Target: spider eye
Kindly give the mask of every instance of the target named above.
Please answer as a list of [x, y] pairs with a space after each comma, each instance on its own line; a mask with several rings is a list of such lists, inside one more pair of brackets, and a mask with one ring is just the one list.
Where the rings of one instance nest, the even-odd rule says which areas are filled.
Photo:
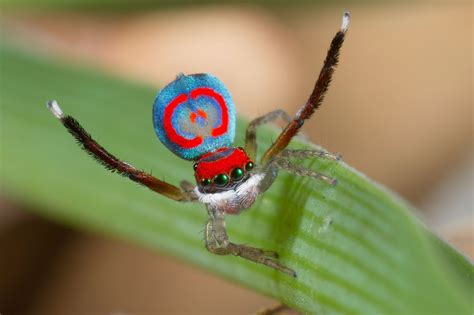
[[253, 169], [254, 167], [254, 166], [253, 162], [248, 162], [247, 164], [246, 162], [245, 169], [247, 171], [249, 171]]
[[240, 168], [234, 168], [231, 173], [231, 179], [234, 181], [238, 181], [243, 178], [244, 172], [241, 168]]
[[194, 163], [193, 166], [194, 171], [196, 171], [198, 166], [198, 163]]
[[204, 186], [209, 186], [211, 184], [211, 180], [207, 178], [201, 180], [201, 185]]
[[229, 181], [229, 177], [225, 174], [219, 174], [215, 176], [213, 180], [216, 186], [218, 186], [222, 187], [227, 185]]

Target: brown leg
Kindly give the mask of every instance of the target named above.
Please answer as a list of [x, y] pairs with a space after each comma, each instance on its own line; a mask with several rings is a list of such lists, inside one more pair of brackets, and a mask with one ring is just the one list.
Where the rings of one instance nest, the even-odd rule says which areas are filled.
[[205, 229], [205, 234], [206, 248], [212, 253], [220, 255], [235, 255], [270, 267], [285, 273], [293, 277], [296, 277], [296, 273], [287, 267], [279, 263], [276, 259], [278, 259], [278, 254], [275, 252], [252, 247], [245, 245], [240, 245], [229, 242], [226, 230], [224, 218], [224, 213], [219, 211], [218, 209], [208, 209], [209, 219]]
[[95, 141], [85, 130], [73, 117], [64, 115], [56, 101], [50, 101], [47, 105], [49, 110], [53, 113], [76, 140], [79, 145], [91, 156], [99, 163], [109, 170], [117, 173], [154, 191], [167, 197], [177, 201], [193, 201], [197, 200], [196, 196], [191, 192], [186, 192], [173, 185], [160, 180], [150, 174], [138, 169], [127, 163], [120, 160], [109, 152]]
[[332, 78], [336, 66], [338, 62], [340, 50], [342, 46], [348, 26], [350, 16], [346, 11], [343, 16], [341, 28], [332, 41], [322, 68], [319, 75], [312, 92], [306, 103], [297, 113], [293, 119], [280, 134], [279, 136], [273, 144], [265, 153], [262, 158], [261, 162], [262, 166], [268, 163], [283, 150], [285, 149], [291, 140], [299, 131], [304, 124], [305, 120], [309, 119], [316, 109], [321, 105]]
[[288, 123], [291, 121], [291, 117], [283, 110], [275, 110], [257, 118], [250, 122], [246, 130], [245, 145], [245, 150], [249, 157], [254, 160], [256, 159], [257, 150], [256, 133], [256, 129], [260, 126], [266, 124], [275, 120], [279, 118], [283, 120]]

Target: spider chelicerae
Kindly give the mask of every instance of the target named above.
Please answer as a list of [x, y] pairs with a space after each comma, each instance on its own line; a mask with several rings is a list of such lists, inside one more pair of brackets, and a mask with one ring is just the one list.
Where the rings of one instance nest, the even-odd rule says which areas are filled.
[[[234, 104], [228, 91], [220, 80], [209, 74], [180, 75], [159, 92], [154, 103], [153, 118], [155, 132], [166, 147], [183, 159], [194, 161], [193, 165], [196, 182], [196, 186], [187, 181], [182, 181], [179, 187], [163, 181], [117, 158], [96, 142], [73, 117], [64, 115], [56, 101], [48, 101], [48, 108], [62, 123], [87, 153], [108, 169], [126, 177], [164, 196], [180, 202], [200, 202], [206, 204], [208, 215], [208, 221], [205, 228], [205, 245], [210, 252], [220, 255], [235, 255], [273, 268], [295, 277], [297, 273], [279, 262], [276, 252], [233, 243], [229, 241], [226, 231], [225, 214], [237, 214], [253, 205], [258, 196], [267, 190], [275, 180], [280, 170], [325, 181], [333, 186], [337, 181], [325, 175], [292, 163], [291, 158], [323, 158], [337, 161], [341, 157], [324, 151], [314, 150], [294, 150], [286, 149], [289, 143], [322, 102], [334, 72], [349, 23], [350, 15], [345, 11], [340, 29], [332, 40], [325, 60], [313, 90], [307, 101], [292, 118], [283, 110], [276, 110], [253, 120], [247, 127], [244, 148], [233, 146], [236, 116]], [[256, 128], [277, 119], [281, 119], [287, 122], [286, 126], [274, 142], [265, 152], [257, 164], [256, 159], [257, 146], [256, 137]]]

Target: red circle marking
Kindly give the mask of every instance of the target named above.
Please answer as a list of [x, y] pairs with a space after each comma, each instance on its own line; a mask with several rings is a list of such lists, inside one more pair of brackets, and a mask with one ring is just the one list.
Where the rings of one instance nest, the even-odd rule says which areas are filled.
[[194, 99], [202, 95], [211, 97], [215, 99], [219, 105], [221, 109], [222, 117], [221, 121], [222, 121], [221, 125], [213, 129], [211, 133], [213, 137], [217, 137], [227, 132], [229, 120], [227, 107], [224, 98], [213, 90], [209, 88], [198, 88], [191, 91], [190, 96]]
[[181, 94], [172, 101], [166, 107], [164, 113], [164, 129], [169, 139], [183, 148], [189, 149], [200, 145], [203, 141], [202, 137], [198, 136], [192, 139], [187, 139], [178, 134], [172, 124], [172, 115], [178, 105], [186, 101], [188, 97], [184, 94]]
[[[198, 136], [192, 139], [185, 138], [177, 133], [172, 123], [172, 116], [177, 106], [186, 101], [187, 99], [186, 94], [181, 94], [170, 102], [164, 111], [164, 117], [163, 119], [164, 129], [169, 139], [181, 147], [187, 149], [193, 148], [200, 145], [203, 141], [202, 137]], [[195, 99], [200, 96], [209, 96], [216, 100], [219, 105], [222, 114], [221, 125], [213, 129], [210, 134], [214, 137], [217, 137], [227, 132], [229, 120], [226, 104], [224, 98], [213, 90], [209, 88], [196, 88], [190, 92], [191, 98]], [[200, 109], [198, 109], [198, 113], [201, 114]]]

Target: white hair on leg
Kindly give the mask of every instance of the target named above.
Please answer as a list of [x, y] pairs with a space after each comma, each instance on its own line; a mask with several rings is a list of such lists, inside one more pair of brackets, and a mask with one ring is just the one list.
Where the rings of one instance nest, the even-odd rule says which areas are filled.
[[52, 100], [47, 102], [47, 107], [56, 118], [60, 119], [64, 118], [64, 115], [56, 100]]
[[347, 11], [346, 10], [343, 14], [341, 26], [340, 31], [344, 33], [347, 31], [349, 25], [350, 19], [350, 13]]

